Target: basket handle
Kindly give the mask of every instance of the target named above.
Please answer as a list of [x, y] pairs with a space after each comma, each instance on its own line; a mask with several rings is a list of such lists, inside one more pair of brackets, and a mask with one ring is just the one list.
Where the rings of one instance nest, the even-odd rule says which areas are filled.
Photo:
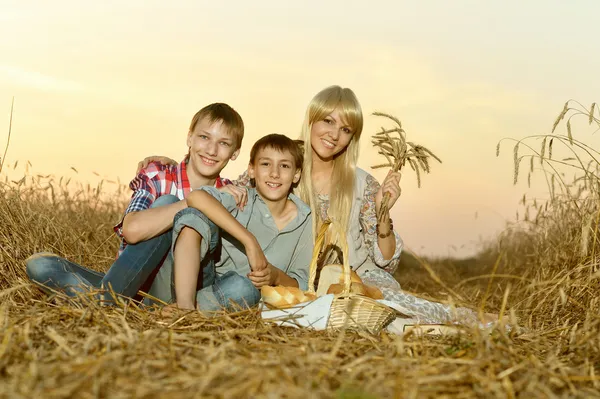
[[[316, 238], [311, 261], [309, 268], [309, 283], [308, 292], [315, 293], [314, 282], [316, 278], [317, 270], [317, 266], [319, 254], [324, 245], [325, 238], [327, 231], [330, 226], [336, 227], [338, 226], [329, 219], [323, 221]], [[345, 232], [339, 231], [340, 244], [343, 258], [343, 269], [344, 283], [343, 294], [349, 294], [351, 285], [350, 270], [350, 266], [348, 256], [348, 246]]]

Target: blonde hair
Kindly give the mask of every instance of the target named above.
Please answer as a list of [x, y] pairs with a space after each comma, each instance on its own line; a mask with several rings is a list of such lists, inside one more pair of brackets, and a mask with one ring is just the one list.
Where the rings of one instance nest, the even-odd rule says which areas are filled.
[[[343, 121], [352, 129], [353, 135], [351, 140], [347, 147], [334, 157], [331, 181], [335, 183], [335, 190], [330, 190], [328, 216], [335, 223], [336, 228], [332, 231], [347, 232], [349, 224], [349, 218], [353, 203], [355, 179], [355, 174], [359, 151], [359, 140], [362, 132], [363, 124], [362, 110], [357, 98], [351, 89], [338, 86], [330, 86], [319, 92], [308, 105], [301, 133], [301, 138], [304, 143], [304, 165], [298, 189], [298, 193], [302, 200], [310, 205], [313, 216], [313, 238], [317, 237], [317, 230], [322, 222], [320, 213], [317, 207], [317, 199], [313, 188], [312, 175], [313, 152], [311, 142], [311, 131], [314, 123], [323, 119], [332, 113], [335, 109], [339, 109]], [[327, 244], [336, 244], [341, 237], [334, 233], [334, 237], [330, 237]]]

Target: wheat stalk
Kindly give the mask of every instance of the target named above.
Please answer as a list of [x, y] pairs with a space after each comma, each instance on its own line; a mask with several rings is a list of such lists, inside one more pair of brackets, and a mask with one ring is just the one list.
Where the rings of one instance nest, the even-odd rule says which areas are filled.
[[561, 120], [564, 119], [565, 116], [569, 110], [569, 101], [567, 101], [564, 105], [563, 109], [555, 121], [552, 128], [552, 132], [553, 134], [556, 129]]
[[[391, 120], [398, 126], [389, 130], [382, 127], [380, 132], [373, 134], [372, 143], [379, 153], [386, 158], [387, 163], [372, 166], [373, 169], [389, 167], [395, 172], [399, 172], [404, 167], [407, 161], [417, 176], [418, 187], [420, 187], [421, 179], [421, 172], [430, 173], [429, 158], [433, 158], [441, 163], [441, 160], [427, 148], [412, 142], [406, 141], [406, 134], [399, 119], [391, 115], [380, 112], [374, 112], [373, 115], [385, 117]], [[389, 202], [390, 196], [387, 192], [383, 198], [379, 213], [377, 216], [380, 222], [389, 211]]]
[[6, 156], [9, 146], [11, 136], [12, 124], [13, 115], [14, 103], [14, 96], [12, 99], [9, 123], [8, 136], [6, 145], [3, 156], [0, 160], [0, 174], [2, 171]]

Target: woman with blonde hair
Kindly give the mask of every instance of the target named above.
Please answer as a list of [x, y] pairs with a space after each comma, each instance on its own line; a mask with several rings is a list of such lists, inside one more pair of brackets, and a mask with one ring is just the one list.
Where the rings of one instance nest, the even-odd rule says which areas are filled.
[[[323, 220], [330, 219], [335, 223], [340, 231], [346, 232], [349, 262], [352, 268], [363, 278], [372, 271], [383, 270], [390, 277], [397, 267], [403, 244], [398, 234], [394, 232], [389, 212], [382, 222], [378, 224], [376, 215], [379, 210], [383, 196], [387, 191], [390, 195], [390, 208], [394, 205], [400, 194], [400, 175], [397, 171], [388, 173], [382, 185], [371, 175], [357, 166], [359, 151], [359, 143], [363, 126], [363, 117], [360, 105], [351, 89], [331, 86], [318, 93], [308, 105], [302, 129], [301, 136], [305, 149], [305, 166], [298, 190], [301, 198], [310, 205], [312, 212], [318, 216], [313, 219], [313, 231], [316, 235], [317, 227]], [[327, 244], [336, 246], [339, 237], [333, 235]]]

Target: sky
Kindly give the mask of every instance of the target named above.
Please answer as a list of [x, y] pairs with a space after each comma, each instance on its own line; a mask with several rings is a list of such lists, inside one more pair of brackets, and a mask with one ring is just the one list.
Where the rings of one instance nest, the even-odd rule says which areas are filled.
[[[246, 168], [251, 144], [262, 135], [276, 132], [297, 138], [307, 104], [318, 91], [332, 84], [353, 88], [366, 114], [359, 165], [382, 181], [386, 171], [370, 169], [382, 161], [370, 145], [371, 134], [390, 123], [370, 114], [375, 111], [389, 112], [400, 119], [409, 139], [429, 148], [442, 159], [417, 187], [413, 172], [406, 170], [402, 180], [402, 195], [392, 210], [393, 221], [407, 248], [423, 255], [468, 256], [505, 228], [514, 217], [523, 193], [542, 198], [546, 195], [543, 184], [535, 181], [531, 190], [522, 182], [513, 187], [512, 148], [508, 142], [496, 158], [496, 144], [504, 137], [520, 138], [549, 132], [566, 99], [575, 99], [587, 105], [600, 100], [600, 54], [596, 51], [600, 31], [596, 19], [600, 9], [598, 1], [469, 1], [465, 0], [379, 1], [186, 1], [67, 1], [0, 0], [0, 114], [8, 121], [11, 99], [15, 97], [13, 131], [6, 162], [31, 161], [33, 173], [54, 174], [93, 182], [99, 178], [130, 182], [137, 162], [149, 155], [165, 155], [180, 161], [186, 152], [185, 138], [192, 115], [211, 102], [227, 102], [242, 114], [247, 129], [241, 156], [225, 168], [224, 176], [235, 177]], [[4, 148], [8, 129], [0, 129], [0, 148]], [[583, 132], [580, 138], [593, 141], [595, 137]]]

